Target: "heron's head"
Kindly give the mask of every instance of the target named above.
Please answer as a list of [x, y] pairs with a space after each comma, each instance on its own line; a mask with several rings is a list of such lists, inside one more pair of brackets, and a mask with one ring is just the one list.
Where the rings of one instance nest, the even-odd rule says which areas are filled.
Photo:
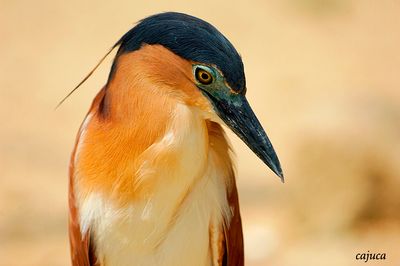
[[116, 79], [125, 79], [140, 80], [146, 82], [156, 90], [162, 88], [163, 92], [173, 97], [179, 97], [184, 103], [198, 108], [208, 115], [209, 119], [224, 123], [247, 144], [254, 153], [276, 174], [283, 180], [283, 176], [279, 160], [269, 139], [246, 99], [246, 83], [242, 59], [232, 44], [212, 25], [200, 19], [181, 13], [169, 12], [151, 16], [141, 21], [118, 41], [119, 49], [109, 76], [109, 83]]

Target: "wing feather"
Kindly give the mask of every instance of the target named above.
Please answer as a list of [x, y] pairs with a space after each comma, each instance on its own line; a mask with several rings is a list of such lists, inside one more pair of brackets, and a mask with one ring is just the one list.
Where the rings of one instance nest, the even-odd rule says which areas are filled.
[[99, 265], [96, 258], [94, 244], [91, 240], [90, 231], [89, 229], [86, 234], [82, 236], [79, 223], [78, 211], [72, 184], [72, 178], [71, 176], [69, 187], [69, 228], [70, 250], [71, 254], [72, 266], [92, 266]]
[[230, 206], [232, 212], [232, 216], [229, 222], [225, 222], [224, 226], [225, 246], [225, 252], [223, 258], [223, 266], [244, 266], [244, 249], [243, 238], [242, 225], [239, 207], [238, 194], [235, 182], [233, 180], [232, 188], [230, 192], [228, 192], [228, 202]]

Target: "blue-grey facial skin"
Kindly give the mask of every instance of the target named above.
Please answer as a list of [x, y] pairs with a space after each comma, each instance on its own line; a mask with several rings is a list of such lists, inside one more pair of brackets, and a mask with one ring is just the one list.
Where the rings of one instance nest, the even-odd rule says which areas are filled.
[[[239, 93], [231, 89], [225, 79], [221, 71], [220, 71], [214, 66], [198, 64], [194, 64], [192, 67], [196, 85], [210, 101], [215, 110], [218, 115], [234, 133], [240, 137], [255, 154], [277, 175], [284, 181], [283, 175], [279, 160], [270, 141], [260, 123], [251, 108], [244, 94], [245, 93]], [[213, 79], [211, 83], [206, 85], [199, 81], [196, 76], [196, 72], [200, 69], [204, 70], [212, 75]]]

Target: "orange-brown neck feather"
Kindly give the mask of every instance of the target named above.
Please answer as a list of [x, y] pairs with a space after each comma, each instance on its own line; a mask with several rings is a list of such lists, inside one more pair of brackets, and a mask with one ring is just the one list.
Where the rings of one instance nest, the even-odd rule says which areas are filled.
[[190, 107], [197, 108], [202, 112], [212, 112], [211, 105], [193, 83], [191, 62], [181, 58], [159, 45], [145, 45], [140, 50], [122, 55], [118, 58], [116, 70], [108, 85], [97, 96], [80, 133], [74, 170], [79, 180], [79, 185], [84, 195], [93, 191], [99, 191], [125, 202], [139, 194], [133, 186], [139, 165], [137, 159], [145, 150], [158, 141], [164, 136], [173, 118], [174, 111], [179, 103]]

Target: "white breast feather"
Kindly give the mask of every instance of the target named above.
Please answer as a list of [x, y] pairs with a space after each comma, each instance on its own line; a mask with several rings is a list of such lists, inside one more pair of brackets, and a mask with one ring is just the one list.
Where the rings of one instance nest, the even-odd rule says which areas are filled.
[[[226, 186], [223, 174], [216, 169], [215, 164], [214, 152], [209, 149], [206, 129], [198, 113], [183, 105], [179, 105], [175, 113], [175, 119], [170, 128], [162, 139], [148, 148], [142, 155], [143, 162], [138, 173], [139, 179], [134, 185], [138, 187], [145, 185], [147, 181], [157, 178], [156, 185], [152, 193], [122, 209], [117, 208], [98, 193], [92, 192], [87, 198], [79, 200], [80, 204], [80, 223], [82, 234], [90, 229], [93, 234], [99, 260], [108, 266], [143, 265], [154, 266], [158, 265], [169, 266], [189, 265], [196, 266], [212, 265], [212, 261], [209, 241], [209, 227], [211, 221], [221, 224], [223, 217], [229, 219], [230, 211], [226, 196]], [[173, 171], [156, 159], [165, 151], [179, 152], [180, 156], [179, 167]], [[185, 198], [177, 213], [176, 208], [185, 196]], [[186, 198], [187, 188], [191, 189]]]

